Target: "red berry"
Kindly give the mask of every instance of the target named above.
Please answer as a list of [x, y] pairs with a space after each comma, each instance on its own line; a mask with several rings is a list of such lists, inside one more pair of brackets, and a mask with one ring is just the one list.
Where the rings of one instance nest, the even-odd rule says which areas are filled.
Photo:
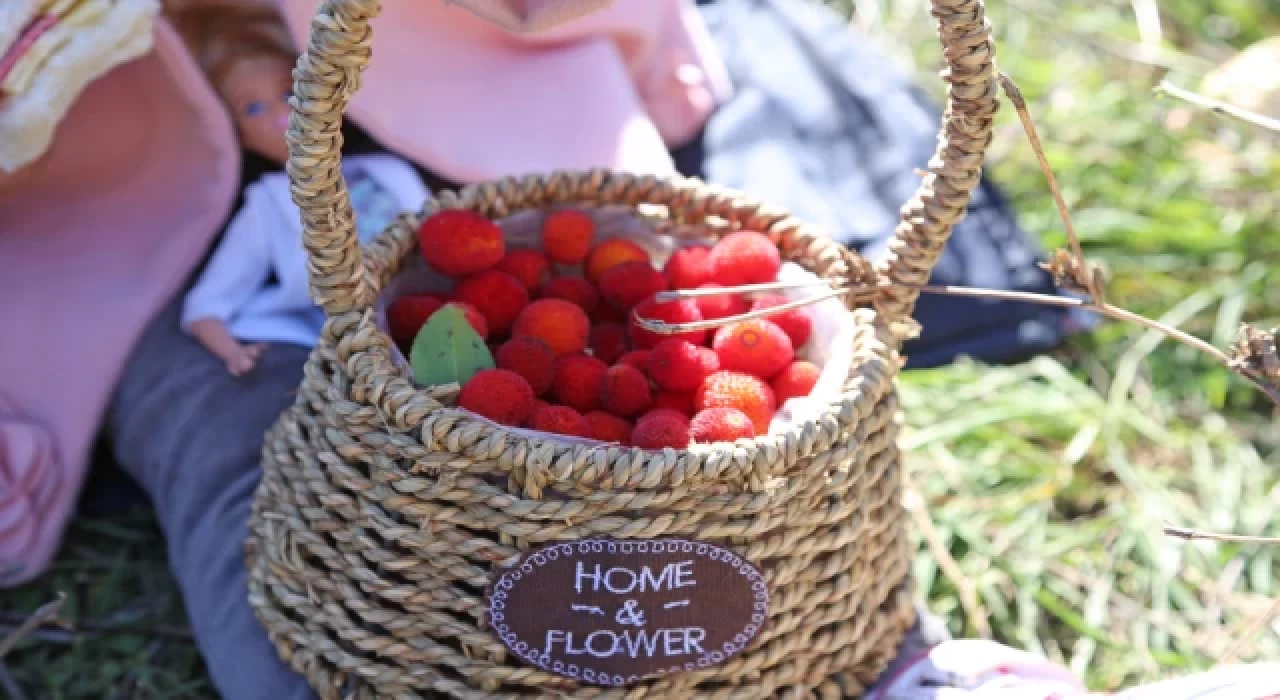
[[621, 356], [614, 364], [626, 364], [635, 367], [642, 372], [647, 372], [650, 353], [650, 350], [632, 350]]
[[556, 370], [552, 386], [553, 393], [560, 402], [584, 413], [600, 407], [601, 386], [608, 366], [598, 359], [584, 355], [572, 355], [559, 358], [556, 362]]
[[486, 369], [477, 373], [463, 386], [458, 398], [458, 406], [503, 425], [518, 426], [526, 422], [532, 414], [535, 399], [533, 390], [525, 379], [514, 372], [503, 369]]
[[617, 323], [602, 323], [591, 328], [588, 343], [593, 356], [610, 365], [616, 364], [621, 357], [628, 352], [628, 345], [625, 326]]
[[708, 334], [706, 330], [693, 331], [672, 335], [661, 335], [645, 330], [638, 325], [634, 316], [639, 316], [647, 319], [672, 323], [684, 323], [703, 320], [696, 304], [693, 300], [681, 300], [666, 302], [658, 302], [651, 298], [637, 305], [633, 311], [629, 327], [629, 333], [634, 346], [641, 349], [650, 349], [663, 340], [669, 338], [679, 338], [696, 345], [704, 345]]
[[555, 373], [555, 354], [547, 344], [536, 338], [525, 336], [517, 336], [500, 346], [494, 356], [496, 367], [516, 372], [528, 381], [535, 394], [540, 396], [550, 389]]
[[701, 411], [691, 420], [690, 429], [693, 440], [700, 443], [731, 442], [743, 438], [753, 438], [757, 432], [750, 418], [738, 409], [726, 407], [716, 407]]
[[648, 251], [631, 241], [624, 238], [613, 238], [602, 242], [592, 248], [588, 254], [584, 264], [586, 278], [594, 283], [599, 283], [603, 274], [614, 266], [628, 262], [638, 261], [649, 262], [650, 258]]
[[429, 318], [433, 314], [445, 303], [438, 295], [406, 295], [396, 299], [387, 307], [386, 314], [388, 329], [393, 340], [403, 353], [408, 354], [413, 342], [421, 328]]
[[671, 289], [684, 290], [695, 289], [711, 281], [710, 248], [705, 246], [694, 246], [679, 249], [674, 252], [664, 267], [663, 272], [667, 279]]
[[629, 445], [633, 426], [629, 421], [606, 412], [597, 410], [589, 412], [585, 415], [588, 426], [588, 437], [605, 442], [617, 443], [621, 445]]
[[690, 419], [695, 413], [693, 392], [682, 392], [660, 391], [654, 395], [652, 410], [666, 409], [675, 411]]
[[574, 209], [561, 209], [550, 213], [544, 219], [541, 232], [542, 247], [549, 259], [561, 264], [576, 264], [582, 262], [587, 255], [595, 232], [594, 224], [589, 215], [582, 211]]
[[[794, 349], [798, 349], [805, 345], [811, 334], [813, 322], [809, 309], [804, 307], [800, 307], [765, 317], [784, 331], [791, 340]], [[782, 295], [771, 294], [760, 297], [752, 304], [751, 310], [757, 310], [776, 307], [793, 301]]]
[[554, 405], [549, 405], [536, 411], [530, 422], [530, 428], [538, 431], [570, 436], [589, 437], [590, 427], [586, 419], [576, 411], [568, 406]]
[[651, 404], [651, 394], [648, 380], [640, 371], [629, 365], [616, 365], [607, 369], [601, 384], [600, 403], [606, 411], [624, 418], [630, 418], [645, 412]]
[[754, 231], [739, 231], [723, 237], [713, 248], [710, 255], [712, 281], [725, 286], [775, 282], [781, 265], [780, 252], [767, 236]]
[[820, 377], [821, 371], [815, 364], [805, 361], [794, 361], [773, 378], [771, 385], [775, 393], [778, 405], [782, 405], [787, 400], [791, 398], [809, 396]]
[[602, 274], [599, 281], [600, 292], [604, 299], [617, 310], [624, 311], [629, 310], [642, 301], [667, 288], [666, 278], [651, 266], [647, 260], [622, 263], [611, 268]]
[[581, 307], [586, 313], [591, 314], [595, 311], [599, 303], [599, 294], [591, 283], [581, 278], [568, 276], [554, 277], [543, 286], [541, 292], [541, 298], [557, 298], [572, 302]]
[[[725, 318], [742, 314], [750, 310], [750, 302], [743, 296], [739, 294], [721, 294], [712, 296], [696, 297], [695, 300], [704, 319], [708, 320]], [[722, 285], [712, 283], [701, 285], [700, 289], [713, 288], [722, 288]]]
[[706, 347], [695, 345], [679, 338], [667, 338], [652, 348], [649, 358], [649, 374], [661, 388], [672, 391], [691, 391], [697, 388], [706, 376], [720, 369], [720, 361], [716, 352]]
[[507, 273], [521, 281], [532, 295], [538, 291], [547, 279], [549, 274], [550, 264], [546, 256], [537, 250], [525, 249], [508, 250], [497, 265], [497, 269]]
[[673, 411], [662, 410], [649, 413], [638, 420], [632, 433], [631, 443], [636, 447], [653, 450], [667, 448], [685, 449], [690, 441], [690, 425], [688, 420]]
[[440, 273], [452, 277], [463, 277], [495, 266], [504, 257], [505, 247], [502, 230], [494, 223], [476, 213], [465, 210], [441, 210], [424, 220], [418, 231], [419, 248], [427, 264]]
[[740, 322], [719, 329], [714, 336], [712, 346], [719, 357], [721, 368], [751, 374], [765, 380], [769, 380], [794, 360], [794, 351], [789, 338], [778, 326], [765, 319], [757, 319]]
[[489, 332], [497, 336], [503, 335], [510, 329], [516, 318], [529, 302], [528, 291], [519, 280], [506, 273], [495, 270], [485, 270], [465, 278], [455, 286], [454, 295], [456, 299], [472, 305], [483, 315], [488, 325]]

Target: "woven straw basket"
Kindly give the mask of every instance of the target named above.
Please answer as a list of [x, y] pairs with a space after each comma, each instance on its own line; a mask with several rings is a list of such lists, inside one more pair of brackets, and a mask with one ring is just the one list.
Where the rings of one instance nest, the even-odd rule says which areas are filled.
[[[915, 297], [977, 184], [998, 101], [990, 32], [981, 0], [932, 0], [947, 64], [948, 100], [938, 147], [915, 197], [906, 204], [887, 259], [876, 268], [808, 226], [743, 194], [684, 179], [667, 180], [605, 171], [535, 174], [440, 193], [418, 214], [406, 214], [362, 251], [353, 229], [350, 202], [339, 172], [341, 117], [371, 55], [370, 19], [379, 11], [379, 0], [324, 0], [297, 68], [288, 171], [304, 220], [313, 296], [329, 318], [293, 404], [269, 432], [247, 548], [251, 604], [283, 657], [325, 697], [554, 697], [655, 698], [859, 697], [887, 666], [915, 617], [909, 571], [912, 554], [901, 499], [895, 379]], [[861, 284], [874, 290], [875, 302], [853, 310], [857, 324], [854, 357], [842, 394], [825, 415], [789, 432], [683, 450], [648, 451], [522, 437], [451, 407], [449, 391], [415, 387], [373, 319], [375, 299], [414, 251], [414, 232], [422, 218], [440, 209], [463, 208], [493, 217], [560, 206], [656, 206], [671, 220], [713, 232], [743, 228], [766, 232], [784, 257], [834, 285]], [[764, 575], [770, 600], [767, 625], [742, 652], [717, 665], [612, 687], [579, 682], [523, 662], [492, 633], [485, 593], [496, 570], [532, 548], [587, 538], [668, 538], [711, 542], [748, 560]]]

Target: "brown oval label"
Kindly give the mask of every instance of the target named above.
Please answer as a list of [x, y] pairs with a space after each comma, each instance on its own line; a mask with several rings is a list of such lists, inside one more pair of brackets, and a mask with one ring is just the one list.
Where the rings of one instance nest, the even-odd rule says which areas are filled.
[[489, 590], [490, 627], [510, 650], [528, 662], [553, 673], [598, 685], [625, 685], [663, 674], [697, 670], [722, 663], [743, 650], [761, 632], [768, 618], [769, 593], [764, 578], [754, 565], [732, 551], [708, 543], [675, 539], [654, 540], [586, 540], [553, 545], [528, 553], [514, 566], [500, 571]]

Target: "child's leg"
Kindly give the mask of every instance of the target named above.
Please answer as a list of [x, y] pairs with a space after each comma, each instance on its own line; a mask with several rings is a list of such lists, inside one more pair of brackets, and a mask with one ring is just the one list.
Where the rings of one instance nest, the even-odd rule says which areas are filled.
[[193, 632], [219, 694], [230, 700], [290, 700], [316, 697], [302, 678], [282, 663], [248, 604], [243, 550], [253, 494], [260, 477], [260, 453], [264, 431], [290, 403], [308, 353], [299, 346], [271, 345], [252, 371], [240, 378], [232, 377], [221, 362], [179, 329], [179, 303], [173, 303], [152, 323], [134, 351], [118, 385], [106, 422], [119, 464], [143, 486], [154, 503], [167, 543], [170, 566], [182, 591]]

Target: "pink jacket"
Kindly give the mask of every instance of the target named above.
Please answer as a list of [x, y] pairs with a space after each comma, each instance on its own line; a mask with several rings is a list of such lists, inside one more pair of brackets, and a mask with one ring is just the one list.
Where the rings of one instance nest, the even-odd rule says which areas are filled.
[[[239, 153], [228, 117], [169, 25], [158, 22], [155, 50], [106, 74], [86, 89], [58, 130], [52, 150], [15, 189], [0, 195], [0, 587], [20, 584], [42, 574], [55, 552], [87, 472], [89, 451], [118, 374], [140, 333], [192, 270], [229, 214], [239, 174]], [[691, 0], [649, 0], [610, 5], [611, 0], [400, 0], [381, 3], [387, 15], [375, 22], [374, 65], [350, 115], [389, 147], [443, 174], [467, 181], [532, 171], [595, 166], [664, 173], [672, 170], [663, 145], [695, 133], [724, 89], [723, 72], [709, 52]], [[318, 0], [277, 0], [302, 45]], [[454, 110], [429, 110], [430, 95], [450, 94]], [[495, 92], [492, 81], [502, 79], [516, 89]], [[450, 4], [466, 4], [488, 24]]]

